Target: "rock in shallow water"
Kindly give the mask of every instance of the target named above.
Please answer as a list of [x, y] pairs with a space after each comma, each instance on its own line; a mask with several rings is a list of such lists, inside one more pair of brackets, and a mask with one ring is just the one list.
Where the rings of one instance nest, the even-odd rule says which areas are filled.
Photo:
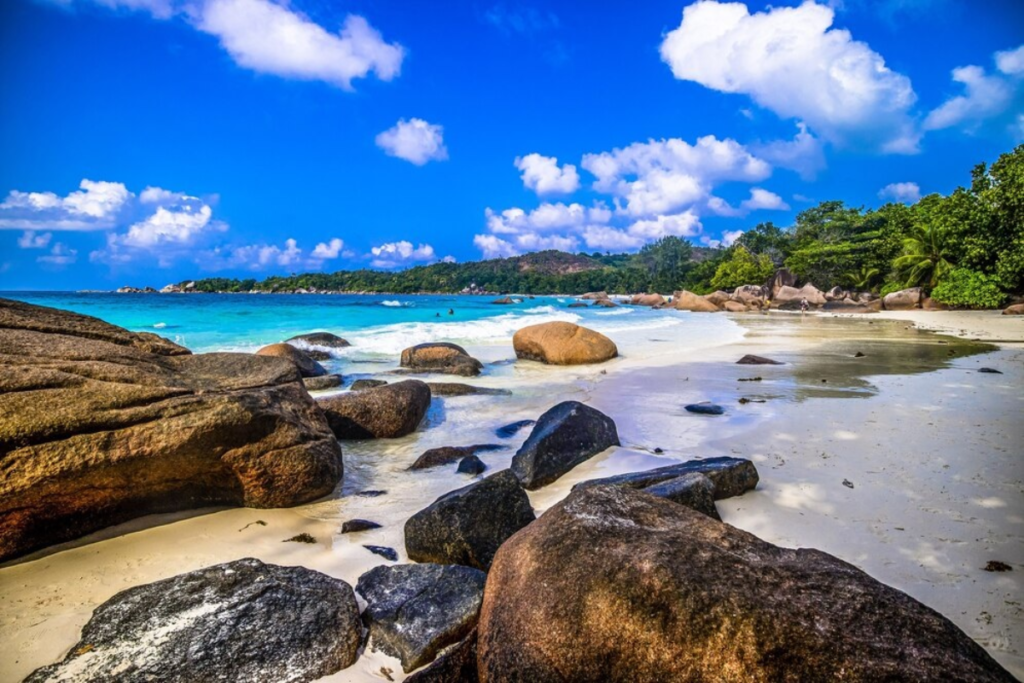
[[374, 388], [387, 385], [387, 381], [375, 379], [358, 379], [353, 382], [350, 388], [352, 391], [356, 391]]
[[342, 476], [341, 451], [323, 416], [301, 384], [299, 373], [289, 360], [245, 354], [217, 353], [196, 355], [154, 335], [133, 333], [87, 316], [0, 299], [0, 448], [4, 468], [0, 481], [0, 561], [96, 531], [103, 527], [147, 514], [221, 505], [280, 507], [304, 503], [330, 493]]
[[501, 438], [511, 438], [523, 428], [536, 424], [535, 420], [528, 419], [510, 423], [495, 430], [496, 435]]
[[372, 647], [400, 659], [406, 673], [432, 661], [440, 649], [463, 639], [476, 624], [487, 574], [479, 570], [457, 565], [421, 564], [377, 566], [359, 577], [356, 590], [368, 602], [363, 617], [368, 626]]
[[311, 358], [304, 352], [286, 343], [279, 343], [260, 348], [255, 355], [284, 358], [293, 363], [299, 371], [302, 377], [307, 378], [320, 377], [328, 374], [326, 370], [316, 361]]
[[431, 390], [433, 396], [448, 397], [453, 397], [477, 395], [511, 395], [512, 392], [506, 389], [480, 387], [458, 383], [428, 382], [428, 386]]
[[317, 346], [329, 348], [345, 348], [351, 346], [348, 341], [332, 333], [324, 332], [314, 332], [295, 336], [286, 340], [286, 343], [296, 342], [311, 346]]
[[718, 457], [701, 460], [695, 460], [645, 471], [624, 474], [581, 482], [574, 486], [573, 490], [602, 485], [612, 485], [643, 489], [696, 472], [707, 476], [714, 485], [714, 499], [719, 500], [740, 495], [755, 488], [759, 480], [759, 476], [754, 465], [750, 460], [731, 457]]
[[401, 367], [414, 371], [429, 373], [451, 374], [465, 376], [475, 376], [479, 374], [483, 367], [482, 363], [468, 354], [462, 347], [452, 343], [436, 342], [420, 344], [403, 350], [401, 356]]
[[354, 519], [346, 521], [342, 524], [341, 531], [342, 534], [351, 533], [355, 533], [363, 531], [381, 528], [380, 524], [375, 522], [363, 519]]
[[395, 562], [399, 559], [396, 551], [390, 547], [374, 545], [364, 545], [363, 547], [371, 552], [388, 560]]
[[595, 331], [567, 322], [556, 321], [523, 327], [513, 335], [513, 345], [517, 358], [537, 361], [548, 364], [563, 365], [594, 364], [610, 360], [618, 355], [616, 345], [607, 337]]
[[323, 410], [330, 428], [339, 439], [395, 438], [412, 433], [418, 427], [430, 405], [431, 393], [426, 384], [417, 380], [408, 380], [356, 392], [344, 393], [319, 399], [318, 403]]
[[782, 362], [764, 357], [751, 354], [747, 354], [737, 361], [737, 364], [746, 365], [782, 365]]
[[457, 473], [467, 474], [475, 476], [485, 471], [488, 467], [475, 455], [471, 455], [464, 458], [460, 461], [457, 469]]
[[441, 447], [427, 450], [408, 468], [412, 470], [418, 470], [431, 468], [449, 464], [480, 452], [501, 450], [504, 446], [493, 444], [479, 444], [470, 446], [456, 447]]
[[721, 415], [725, 412], [724, 407], [716, 404], [706, 403], [701, 403], [697, 404], [685, 405], [685, 410], [694, 414], [713, 415]]
[[251, 558], [218, 565], [122, 591], [97, 608], [82, 631], [82, 638], [62, 662], [37, 670], [25, 680], [29, 683], [63, 680], [138, 682], [157, 681], [190, 683], [196, 681], [311, 681], [350, 666], [356, 659], [362, 637], [357, 603], [351, 587], [345, 582], [305, 568], [268, 565]]
[[481, 679], [493, 683], [508, 681], [552, 682], [773, 681], [934, 681], [938, 680], [1009, 681], [1014, 680], [976, 643], [945, 618], [897, 590], [884, 585], [853, 566], [820, 551], [783, 549], [694, 511], [638, 491], [606, 486], [577, 490], [503, 545], [490, 569], [478, 629], [478, 658]]

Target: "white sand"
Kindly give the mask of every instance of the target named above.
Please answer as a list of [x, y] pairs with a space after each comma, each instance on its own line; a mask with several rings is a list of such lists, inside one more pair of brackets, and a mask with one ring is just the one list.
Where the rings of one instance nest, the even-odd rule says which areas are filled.
[[[971, 329], [954, 314], [915, 312], [897, 321], [862, 321], [779, 315], [734, 317], [751, 330], [745, 339], [710, 335], [704, 349], [674, 328], [635, 333], [617, 340], [624, 357], [601, 367], [557, 369], [525, 364], [501, 366], [474, 384], [513, 387], [515, 396], [448, 399], [433, 407], [426, 426], [415, 435], [394, 441], [346, 445], [343, 497], [289, 510], [238, 509], [143, 518], [0, 569], [0, 681], [18, 681], [38, 667], [63, 658], [94, 608], [121, 589], [248, 555], [279, 564], [307, 566], [355, 584], [361, 573], [384, 561], [361, 547], [363, 543], [392, 546], [404, 561], [403, 521], [442, 493], [471, 481], [444, 468], [420, 474], [404, 470], [421, 451], [434, 446], [494, 442], [493, 427], [540, 413], [562, 399], [584, 400], [616, 418], [623, 446], [586, 462], [552, 485], [530, 495], [538, 513], [566, 495], [575, 481], [722, 454], [753, 458], [762, 477], [757, 491], [718, 504], [725, 520], [780, 545], [821, 548], [861, 567], [880, 580], [902, 589], [953, 620], [1020, 678], [1024, 673], [1024, 616], [1019, 575], [1024, 566], [1022, 476], [1024, 353], [1015, 345], [985, 356], [954, 357], [948, 369], [923, 373], [920, 352], [947, 354], [931, 335], [907, 329], [917, 315], [997, 339], [1013, 331], [979, 316]], [[397, 660], [368, 651], [351, 667], [324, 681], [381, 681], [383, 665], [397, 681], [403, 677]], [[710, 399], [727, 406], [726, 418], [703, 418], [683, 412], [683, 404]], [[850, 343], [865, 349], [868, 372], [920, 372], [860, 377], [849, 375]], [[379, 521], [385, 528], [354, 535], [339, 535], [340, 522], [358, 517]], [[784, 366], [735, 366], [733, 360], [751, 351], [791, 362]], [[511, 449], [481, 456], [493, 472], [506, 466], [528, 429], [511, 441]], [[997, 575], [979, 570], [989, 559], [1011, 563], [1015, 571]], [[486, 361], [507, 358], [511, 349], [471, 349]], [[281, 542], [301, 531], [314, 535], [317, 545]], [[350, 495], [362, 489], [387, 489], [387, 496], [367, 498]], [[1003, 376], [976, 373], [980, 363], [1004, 370]], [[766, 398], [767, 403], [735, 404], [739, 395]], [[737, 377], [764, 376], [760, 383], [737, 383]]]

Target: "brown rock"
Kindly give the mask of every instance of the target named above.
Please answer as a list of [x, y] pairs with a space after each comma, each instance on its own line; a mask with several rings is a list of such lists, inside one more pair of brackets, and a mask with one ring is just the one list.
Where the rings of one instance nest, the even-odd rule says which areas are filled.
[[775, 299], [779, 291], [784, 287], [795, 287], [797, 279], [795, 275], [785, 268], [782, 268], [777, 271], [768, 282], [766, 286], [770, 293], [773, 300]]
[[483, 366], [477, 359], [473, 358], [460, 346], [450, 343], [437, 342], [420, 344], [403, 350], [401, 356], [401, 367], [416, 371], [444, 374], [452, 374], [464, 376], [474, 376], [479, 374]]
[[746, 681], [930, 681], [950, 679], [981, 682], [1014, 680], [982, 648], [947, 619], [899, 591], [884, 585], [851, 565], [818, 550], [780, 548], [681, 505], [634, 490], [614, 487], [597, 487], [575, 491], [501, 546], [490, 568], [478, 628], [478, 670], [481, 681], [579, 682]]
[[421, 422], [430, 404], [431, 392], [426, 384], [417, 380], [407, 380], [354, 392], [343, 393], [319, 399], [319, 403], [334, 434], [340, 439], [396, 438], [412, 433]]
[[615, 308], [619, 305], [615, 303], [608, 299], [599, 299], [594, 302], [593, 305], [595, 307], [610, 308]]
[[342, 375], [336, 374], [329, 374], [325, 376], [304, 378], [303, 383], [308, 391], [320, 391], [342, 386], [343, 380]]
[[723, 305], [724, 310], [729, 312], [740, 313], [746, 312], [748, 310], [747, 306], [742, 303], [735, 301], [726, 301]]
[[932, 311], [939, 311], [950, 310], [949, 306], [930, 297], [925, 297], [922, 303], [922, 309]]
[[719, 308], [723, 308], [725, 303], [731, 300], [731, 296], [729, 293], [719, 290], [703, 296], [703, 298]]
[[605, 336], [592, 330], [567, 322], [550, 322], [525, 327], [516, 332], [513, 338], [513, 344], [517, 358], [558, 365], [574, 365], [604, 362], [618, 355], [616, 345]]
[[448, 446], [430, 449], [421, 454], [409, 468], [411, 470], [427, 469], [449, 464], [480, 452], [499, 450], [504, 446], [493, 444], [480, 444], [476, 445], [457, 447]]
[[716, 312], [720, 310], [716, 305], [704, 298], [686, 290], [678, 291], [673, 294], [673, 305], [675, 309], [696, 312]]
[[358, 379], [353, 382], [350, 388], [353, 391], [359, 391], [387, 385], [387, 381], [376, 379]]
[[910, 310], [920, 308], [924, 297], [922, 288], [916, 287], [893, 292], [887, 295], [882, 299], [882, 308], [885, 310]]
[[512, 395], [510, 390], [474, 386], [460, 383], [436, 382], [428, 382], [427, 384], [431, 391], [433, 397], [454, 397], [476, 395]]
[[805, 297], [810, 306], [822, 306], [828, 302], [823, 293], [810, 283], [806, 283], [802, 288], [798, 289], [794, 287], [783, 286], [774, 296], [772, 302], [777, 308], [784, 309], [799, 309], [802, 301]]
[[608, 293], [605, 291], [598, 292], [593, 292], [587, 293], [577, 298], [585, 300], [600, 300], [608, 298]]
[[218, 505], [277, 507], [296, 505], [330, 493], [342, 475], [341, 451], [323, 416], [302, 385], [297, 368], [286, 359], [226, 353], [196, 355], [154, 335], [132, 333], [87, 316], [0, 299], [0, 515], [0, 561], [81, 536], [142, 515]]
[[1024, 303], [1010, 305], [1005, 308], [1002, 313], [1004, 315], [1024, 315]]
[[764, 288], [757, 285], [745, 285], [735, 289], [731, 297], [733, 301], [739, 302], [749, 306], [756, 306], [760, 307], [764, 300]]
[[663, 296], [659, 294], [640, 294], [632, 297], [630, 302], [632, 305], [651, 306], [651, 307], [665, 304], [665, 300]]
[[287, 343], [278, 343], [264, 347], [257, 351], [255, 355], [285, 358], [292, 362], [299, 371], [302, 377], [319, 377], [328, 374], [326, 370], [320, 364], [309, 357], [306, 353]]
[[494, 300], [490, 303], [494, 304], [507, 305], [514, 304], [517, 302], [507, 295], [505, 297]]

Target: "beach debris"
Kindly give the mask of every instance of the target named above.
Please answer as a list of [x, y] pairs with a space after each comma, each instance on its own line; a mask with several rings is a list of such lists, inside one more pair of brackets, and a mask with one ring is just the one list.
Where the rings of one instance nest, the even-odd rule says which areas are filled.
[[353, 391], [359, 391], [387, 385], [388, 381], [377, 379], [358, 379], [353, 382], [350, 388]]
[[513, 345], [517, 359], [530, 360], [553, 365], [574, 365], [600, 363], [614, 358], [619, 354], [616, 345], [605, 335], [569, 322], [556, 321], [523, 327], [513, 335]]
[[997, 374], [1003, 374], [1002, 371], [993, 368], [987, 367], [982, 367], [978, 369], [978, 373]]
[[655, 447], [652, 452], [656, 454], [660, 454], [664, 453], [663, 449], [659, 447]]
[[513, 436], [525, 427], [534, 425], [537, 421], [530, 419], [524, 419], [503, 426], [496, 429], [495, 434], [501, 438], [510, 438]]
[[351, 533], [355, 533], [374, 529], [381, 528], [381, 524], [368, 520], [358, 518], [346, 521], [342, 524], [341, 531], [342, 534]]
[[263, 347], [255, 353], [259, 356], [267, 356], [285, 358], [293, 363], [303, 378], [318, 377], [328, 374], [327, 370], [304, 352], [286, 343], [278, 343]]
[[417, 372], [447, 374], [466, 376], [478, 376], [483, 368], [482, 363], [468, 354], [464, 348], [453, 343], [441, 342], [432, 342], [420, 344], [404, 349], [401, 354], [400, 366], [410, 371]]
[[529, 500], [518, 479], [510, 470], [503, 470], [479, 481], [443, 495], [430, 505], [412, 516], [405, 524], [404, 531], [406, 549], [409, 559], [418, 562], [430, 562], [442, 564], [459, 564], [485, 570], [489, 567], [499, 546], [512, 535], [536, 519]]
[[262, 526], [267, 526], [266, 522], [262, 520], [256, 520], [242, 527], [239, 532], [243, 531], [251, 526], [255, 525]]
[[848, 480], [844, 478], [842, 482], [842, 485], [848, 488], [853, 489], [854, 489], [854, 484]]
[[284, 540], [283, 542], [292, 542], [308, 544], [314, 544], [317, 542], [316, 538], [308, 533], [304, 532], [290, 538]]
[[756, 355], [748, 354], [738, 360], [736, 364], [747, 365], [782, 365], [782, 362]]
[[82, 639], [61, 662], [36, 670], [25, 679], [34, 683], [59, 680], [123, 681], [254, 681], [315, 680], [351, 666], [357, 659], [363, 632], [353, 588], [343, 581], [303, 567], [283, 567], [248, 558], [209, 567], [124, 590], [96, 608], [82, 632]]
[[468, 446], [456, 447], [449, 446], [430, 449], [421, 454], [409, 468], [411, 470], [422, 470], [449, 464], [480, 452], [488, 452], [502, 449], [506, 446], [495, 444], [481, 444]]
[[743, 382], [758, 382], [762, 381], [762, 377], [758, 376], [754, 377], [746, 378], [738, 378], [737, 382], [738, 381]]
[[456, 565], [426, 564], [379, 565], [360, 576], [355, 590], [368, 602], [363, 617], [368, 629], [372, 648], [400, 659], [403, 670], [407, 673], [432, 661], [442, 648], [458, 642], [474, 628], [477, 621], [487, 575], [479, 569]]
[[766, 403], [766, 399], [755, 399], [744, 397], [738, 398], [738, 403], [742, 404], [755, 403]]
[[527, 490], [535, 490], [556, 480], [571, 469], [610, 447], [620, 445], [615, 423], [611, 418], [597, 410], [577, 401], [565, 401], [546, 411], [538, 420], [531, 433], [512, 459], [511, 468]]
[[720, 415], [724, 414], [725, 410], [722, 406], [708, 402], [692, 404], [684, 406], [685, 410], [691, 413], [705, 415]]
[[757, 469], [751, 461], [747, 459], [724, 456], [699, 460], [692, 460], [684, 463], [643, 471], [584, 481], [574, 485], [573, 490], [595, 486], [624, 486], [630, 488], [645, 489], [696, 472], [708, 477], [714, 485], [714, 499], [718, 500], [738, 496], [755, 488], [759, 480]]
[[470, 455], [460, 460], [457, 470], [458, 473], [473, 475], [479, 475], [487, 469], [486, 465], [475, 455]]
[[417, 380], [407, 380], [371, 389], [328, 396], [317, 400], [332, 431], [340, 439], [394, 438], [407, 435], [415, 431], [426, 414], [431, 402], [431, 391], [425, 383]]
[[355, 493], [354, 495], [362, 497], [377, 497], [382, 496], [387, 494], [387, 490], [379, 490], [367, 489]]
[[373, 553], [391, 561], [397, 561], [398, 557], [397, 552], [392, 548], [384, 546], [372, 545], [364, 545], [363, 547]]
[[989, 572], [1003, 572], [1012, 571], [1012, 566], [1004, 562], [996, 560], [989, 560], [983, 570]]
[[381, 666], [379, 671], [384, 678], [388, 681], [394, 681], [394, 679], [391, 675], [393, 672], [393, 670], [385, 666]]

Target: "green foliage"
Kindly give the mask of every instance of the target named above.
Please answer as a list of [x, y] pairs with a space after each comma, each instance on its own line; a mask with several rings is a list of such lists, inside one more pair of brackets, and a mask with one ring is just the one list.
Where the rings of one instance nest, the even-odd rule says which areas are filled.
[[716, 268], [714, 277], [710, 280], [710, 286], [714, 289], [731, 289], [748, 284], [755, 284], [760, 285], [767, 281], [774, 271], [773, 263], [767, 254], [754, 255], [745, 246], [735, 246], [728, 250], [732, 254]]
[[745, 232], [737, 239], [736, 244], [745, 248], [755, 255], [764, 255], [768, 257], [773, 265], [777, 267], [782, 265], [791, 248], [791, 237], [787, 232], [770, 222], [760, 224]]
[[1004, 302], [1005, 296], [1000, 289], [997, 278], [964, 268], [956, 268], [951, 270], [932, 292], [932, 297], [939, 302], [952, 306], [971, 308], [997, 308]]
[[897, 272], [903, 279], [905, 287], [923, 286], [929, 289], [934, 288], [937, 284], [953, 267], [950, 255], [952, 250], [947, 239], [947, 233], [940, 221], [930, 221], [925, 217], [915, 224], [910, 234], [903, 242], [903, 254], [894, 261], [894, 266]]
[[882, 286], [879, 292], [879, 296], [883, 297], [887, 295], [904, 289], [904, 286], [899, 282], [889, 282]]

